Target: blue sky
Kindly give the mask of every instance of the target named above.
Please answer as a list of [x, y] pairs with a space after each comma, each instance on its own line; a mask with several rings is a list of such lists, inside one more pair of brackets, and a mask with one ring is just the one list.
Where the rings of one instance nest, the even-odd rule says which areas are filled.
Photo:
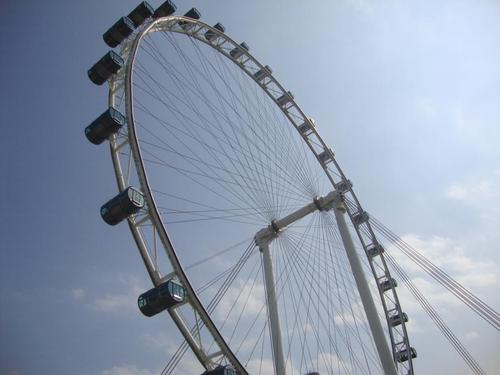
[[[180, 13], [195, 5], [209, 24], [221, 21], [234, 39], [247, 41], [254, 56], [272, 67], [277, 78], [294, 93], [297, 101], [316, 122], [322, 135], [335, 151], [366, 209], [464, 283], [498, 310], [500, 219], [500, 108], [497, 101], [500, 84], [500, 3], [496, 1], [467, 1], [417, 2], [348, 0], [306, 2], [278, 0], [250, 2], [210, 1], [177, 2]], [[168, 359], [167, 351], [180, 340], [168, 318], [142, 319], [134, 305], [136, 296], [150, 285], [126, 225], [109, 228], [99, 219], [98, 209], [116, 190], [108, 148], [91, 146], [83, 136], [83, 128], [98, 115], [106, 104], [107, 91], [88, 82], [86, 71], [106, 50], [100, 36], [118, 17], [131, 11], [135, 1], [17, 2], [6, 0], [0, 6], [2, 127], [0, 155], [2, 198], [0, 264], [0, 289], [4, 298], [0, 315], [0, 374], [154, 374]], [[499, 359], [494, 354], [500, 345], [500, 339], [466, 309], [456, 305], [440, 289], [422, 280], [421, 286], [439, 307], [490, 374], [500, 369]], [[439, 367], [465, 374], [464, 365], [448, 351], [441, 354], [446, 361], [423, 357], [419, 370], [426, 374]], [[416, 316], [414, 341], [430, 346], [424, 353], [435, 351], [426, 335], [433, 335], [424, 315]]]

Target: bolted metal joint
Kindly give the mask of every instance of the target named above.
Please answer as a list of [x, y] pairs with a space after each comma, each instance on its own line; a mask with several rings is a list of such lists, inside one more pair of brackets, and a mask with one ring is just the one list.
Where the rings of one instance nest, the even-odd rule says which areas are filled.
[[256, 245], [260, 248], [268, 244], [277, 237], [281, 229], [276, 220], [272, 220], [270, 225], [265, 228], [262, 229], [258, 232], [257, 233], [254, 238]]
[[277, 223], [276, 220], [272, 220], [271, 223], [271, 224], [268, 228], [273, 230], [276, 235], [280, 230], [280, 228]]
[[318, 198], [317, 196], [313, 198], [313, 201], [315, 206], [319, 211], [323, 211], [321, 204], [319, 201], [319, 196]]
[[264, 228], [257, 232], [254, 238], [255, 243], [259, 248], [262, 252], [262, 248], [266, 246], [276, 238], [278, 234], [279, 230], [279, 227], [277, 231], [276, 232], [272, 225], [268, 225], [270, 226]]
[[313, 200], [314, 204], [319, 211], [328, 211], [335, 207], [340, 202], [341, 204], [343, 200], [341, 194], [337, 191], [333, 191], [328, 194], [322, 197], [315, 197]]
[[267, 245], [278, 236], [281, 231], [290, 225], [317, 210], [322, 211], [328, 211], [334, 208], [343, 212], [345, 212], [345, 207], [343, 203], [344, 198], [340, 192], [335, 190], [322, 197], [315, 197], [311, 203], [284, 217], [279, 219], [272, 220], [271, 224], [257, 232], [254, 238], [256, 245], [260, 248]]

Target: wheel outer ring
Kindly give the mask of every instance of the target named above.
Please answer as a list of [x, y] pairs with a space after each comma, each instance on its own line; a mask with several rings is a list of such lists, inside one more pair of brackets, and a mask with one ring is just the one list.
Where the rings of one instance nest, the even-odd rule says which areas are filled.
[[[133, 91], [132, 87], [133, 67], [137, 51], [142, 38], [150, 32], [169, 31], [188, 35], [217, 50], [235, 63], [269, 95], [276, 103], [307, 144], [325, 172], [333, 187], [337, 188], [339, 183], [348, 181], [334, 155], [317, 131], [314, 125], [291, 97], [287, 108], [277, 104], [277, 98], [266, 88], [271, 84], [285, 95], [287, 92], [271, 73], [265, 86], [256, 79], [245, 64], [249, 64], [253, 68], [261, 69], [265, 67], [246, 50], [243, 54], [245, 61], [232, 59], [227, 48], [221, 48], [228, 44], [233, 48], [240, 45], [225, 34], [198, 20], [180, 16], [170, 16], [150, 21], [144, 25], [123, 44], [121, 56], [126, 62], [125, 68], [109, 80], [110, 87], [108, 99], [109, 106], [114, 106], [117, 92], [124, 88], [127, 123], [128, 127], [128, 139], [142, 191], [145, 195], [150, 220], [155, 227], [176, 275], [187, 291], [188, 302], [199, 315], [226, 358], [241, 375], [248, 373], [231, 350], [218, 330], [196, 294], [179, 260], [157, 209], [148, 180], [135, 131], [133, 111]], [[127, 221], [147, 270], [154, 285], [158, 285], [163, 281], [150, 258], [145, 242], [133, 216]], [[110, 149], [119, 191], [127, 188], [119, 155], [120, 145], [116, 135], [111, 135], [110, 140]], [[359, 226], [354, 224], [353, 217], [358, 212], [364, 211], [352, 188], [343, 193], [350, 196], [356, 207], [355, 211], [346, 204], [347, 211], [358, 237], [366, 252], [369, 245], [363, 238]], [[394, 358], [398, 348], [389, 319], [389, 311], [384, 293], [379, 287], [379, 293], [383, 306]], [[403, 321], [400, 326], [403, 343], [407, 349], [409, 373], [414, 374], [408, 336], [405, 324]], [[214, 366], [207, 354], [190, 343], [191, 348], [202, 365], [208, 369]], [[204, 39], [202, 30], [211, 30], [219, 37], [211, 40], [223, 39], [224, 43], [214, 44]], [[402, 311], [396, 291], [393, 286], [392, 291], [394, 309], [402, 316]], [[368, 220], [365, 224], [373, 244], [378, 241]], [[329, 152], [331, 166], [321, 160], [319, 156], [322, 151]], [[307, 121], [310, 126], [308, 135], [300, 132], [298, 126]], [[176, 26], [180, 20], [194, 25], [187, 30]], [[390, 278], [390, 273], [382, 253], [380, 257], [386, 273]], [[373, 275], [376, 279], [377, 275], [371, 258], [367, 256]], [[313, 136], [322, 148], [314, 147], [310, 140]], [[170, 314], [183, 334], [183, 330], [176, 318], [169, 309]], [[290, 113], [292, 107], [299, 116]], [[296, 117], [302, 117], [302, 122], [298, 123]], [[334, 176], [339, 175], [336, 183]]]

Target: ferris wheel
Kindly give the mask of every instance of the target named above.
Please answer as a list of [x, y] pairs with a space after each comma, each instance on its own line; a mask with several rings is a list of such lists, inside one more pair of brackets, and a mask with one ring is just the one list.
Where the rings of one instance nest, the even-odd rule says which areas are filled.
[[221, 22], [212, 26], [200, 21], [200, 14], [194, 7], [182, 16], [175, 15], [176, 7], [170, 0], [155, 9], [143, 1], [126, 17], [121, 17], [104, 35], [104, 40], [112, 49], [89, 70], [89, 78], [98, 85], [109, 82], [108, 109], [85, 129], [86, 138], [96, 145], [108, 140], [119, 193], [101, 207], [101, 215], [110, 226], [126, 220], [154, 287], [138, 297], [138, 309], [148, 318], [167, 311], [185, 340], [163, 371], [171, 372], [189, 348], [208, 374], [267, 374], [270, 368], [275, 374], [378, 374], [412, 374], [416, 351], [410, 344], [406, 325], [408, 318], [399, 301], [396, 283], [385, 260], [384, 249], [373, 231], [370, 218], [355, 195], [351, 181], [346, 177], [332, 151], [321, 137], [314, 121], [297, 105], [293, 94], [277, 81], [271, 68], [253, 57], [246, 42], [238, 43], [227, 35]]

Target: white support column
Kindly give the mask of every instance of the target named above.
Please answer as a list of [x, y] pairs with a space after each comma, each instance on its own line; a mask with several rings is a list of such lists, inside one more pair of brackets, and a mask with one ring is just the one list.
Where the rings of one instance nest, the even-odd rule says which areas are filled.
[[280, 219], [273, 220], [271, 225], [262, 229], [256, 234], [255, 239], [256, 244], [262, 253], [264, 270], [264, 278], [266, 289], [266, 295], [273, 350], [275, 373], [277, 375], [286, 375], [286, 371], [284, 357], [281, 332], [276, 294], [272, 260], [269, 246], [272, 241], [278, 236], [279, 232], [295, 222], [318, 210], [330, 210], [335, 204], [338, 194], [335, 190], [322, 197], [316, 197], [313, 202], [299, 209]]
[[397, 375], [396, 367], [382, 328], [372, 296], [362, 268], [360, 260], [357, 254], [348, 228], [344, 217], [345, 209], [340, 194], [335, 190], [325, 196], [315, 198], [313, 202], [282, 218], [275, 220], [267, 227], [260, 230], [255, 237], [255, 241], [263, 255], [264, 275], [266, 288], [268, 312], [269, 316], [275, 369], [276, 375], [285, 375], [285, 367], [279, 318], [272, 261], [269, 245], [279, 234], [283, 230], [288, 226], [317, 210], [324, 211], [334, 209], [337, 223], [357, 286], [384, 371], [384, 375]]
[[278, 308], [275, 287], [276, 286], [274, 277], [272, 261], [269, 246], [269, 242], [261, 243], [259, 247], [262, 254], [263, 260], [265, 285], [266, 287], [267, 303], [271, 333], [272, 345], [275, 369], [275, 375], [285, 375], [285, 366], [284, 355], [282, 345], [281, 331], [278, 312]]
[[384, 371], [384, 375], [396, 375], [397, 373], [394, 361], [382, 328], [372, 296], [366, 279], [362, 267], [360, 260], [355, 249], [349, 229], [344, 218], [345, 208], [342, 202], [338, 201], [334, 210], [337, 223], [352, 271], [362, 302], [374, 339], [375, 343]]

